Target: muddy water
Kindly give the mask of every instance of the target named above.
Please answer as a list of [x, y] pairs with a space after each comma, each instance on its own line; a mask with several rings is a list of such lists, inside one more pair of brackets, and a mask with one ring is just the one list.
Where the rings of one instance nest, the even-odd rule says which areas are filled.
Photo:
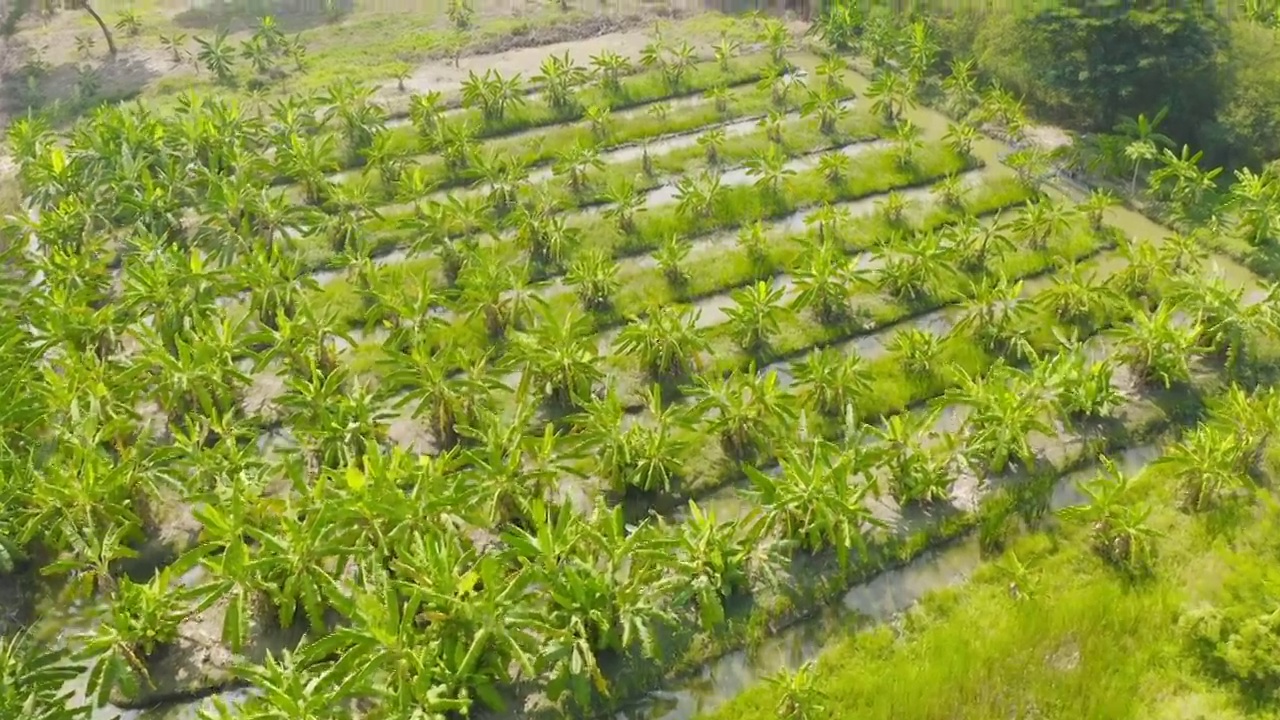
[[[711, 711], [753, 686], [784, 670], [792, 670], [817, 657], [831, 640], [854, 629], [885, 621], [906, 610], [930, 592], [965, 582], [981, 563], [977, 538], [972, 534], [956, 542], [925, 553], [901, 568], [887, 571], [847, 591], [840, 601], [817, 617], [794, 625], [764, 641], [756, 652], [736, 651], [706, 665], [698, 675], [682, 680], [671, 687], [653, 692], [636, 707], [617, 714], [615, 720], [688, 720]], [[1078, 485], [1097, 476], [1097, 469], [1091, 467], [1065, 476], [1056, 484], [1050, 505], [1055, 510], [1078, 503], [1083, 496]], [[1159, 455], [1159, 449], [1151, 444], [1128, 449], [1113, 458], [1125, 473], [1138, 474]]]

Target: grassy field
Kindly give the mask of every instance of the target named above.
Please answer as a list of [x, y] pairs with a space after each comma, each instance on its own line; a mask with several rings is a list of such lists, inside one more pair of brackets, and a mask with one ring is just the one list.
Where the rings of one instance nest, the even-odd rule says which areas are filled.
[[[1240, 687], [1222, 683], [1195, 652], [1185, 618], [1199, 607], [1222, 600], [1222, 587], [1238, 575], [1253, 575], [1274, 556], [1277, 509], [1270, 490], [1202, 517], [1177, 512], [1177, 483], [1156, 465], [1137, 478], [1141, 496], [1155, 508], [1150, 524], [1159, 532], [1158, 557], [1150, 575], [1136, 579], [1118, 571], [1094, 554], [1088, 529], [1054, 520], [1046, 529], [1019, 538], [1005, 554], [990, 558], [969, 583], [932, 594], [897, 622], [833, 640], [816, 665], [815, 691], [824, 694], [824, 718], [983, 718], [1030, 715], [1047, 718], [1221, 718], [1276, 717], [1276, 709]], [[761, 685], [706, 717], [772, 718], [782, 692]], [[1275, 481], [1274, 448], [1263, 471], [1269, 483]]]

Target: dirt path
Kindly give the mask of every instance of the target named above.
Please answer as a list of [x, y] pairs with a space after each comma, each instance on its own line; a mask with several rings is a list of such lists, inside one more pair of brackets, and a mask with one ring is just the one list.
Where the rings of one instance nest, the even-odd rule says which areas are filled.
[[[638, 28], [550, 44], [529, 46], [496, 53], [462, 56], [456, 68], [450, 59], [437, 59], [424, 64], [403, 83], [407, 92], [420, 93], [433, 90], [446, 94], [457, 92], [471, 72], [481, 73], [491, 69], [506, 77], [520, 73], [526, 81], [537, 73], [540, 65], [550, 55], [567, 55], [577, 64], [586, 66], [594, 55], [609, 50], [634, 60], [651, 40], [650, 30]], [[401, 95], [394, 81], [381, 86], [383, 94]], [[699, 43], [692, 43], [699, 52], [707, 50]]]

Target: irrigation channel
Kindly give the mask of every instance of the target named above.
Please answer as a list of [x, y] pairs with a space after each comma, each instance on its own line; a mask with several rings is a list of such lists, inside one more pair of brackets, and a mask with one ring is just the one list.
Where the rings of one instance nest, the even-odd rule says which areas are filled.
[[[715, 708], [772, 674], [815, 658], [834, 635], [888, 620], [932, 591], [965, 581], [982, 562], [973, 533], [919, 555], [906, 565], [879, 574], [847, 590], [840, 599], [764, 640], [757, 649], [732, 651], [704, 665], [699, 672], [671, 681], [616, 715], [616, 720], [688, 720]], [[234, 688], [200, 700], [140, 710], [125, 710], [107, 706], [94, 710], [92, 720], [194, 720], [202, 709], [212, 707], [213, 696], [233, 707], [252, 691]], [[840, 346], [871, 360], [883, 353], [889, 330], [911, 327], [942, 332], [951, 326], [954, 309], [943, 307], [847, 341]], [[1118, 206], [1106, 210], [1105, 222], [1133, 238], [1158, 241], [1172, 232], [1133, 210]], [[1087, 467], [1061, 476], [1054, 486], [1049, 505], [1056, 510], [1082, 501], [1078, 483], [1096, 476], [1096, 468]], [[985, 164], [983, 175], [1012, 174], [1001, 158], [1014, 148], [984, 136], [974, 144], [973, 154]], [[907, 118], [931, 138], [942, 137], [949, 120], [934, 110], [916, 107], [906, 111]], [[1141, 444], [1115, 453], [1126, 473], [1138, 473], [1160, 453], [1155, 445]], [[737, 487], [724, 487], [705, 498], [709, 506], [724, 508], [716, 514], [729, 517], [741, 511]], [[694, 302], [704, 313], [703, 326], [722, 322], [724, 294], [717, 294]], [[1210, 259], [1232, 282], [1250, 283], [1257, 280], [1236, 263], [1220, 256]], [[731, 235], [722, 234], [703, 237], [695, 251], [709, 254], [733, 241]], [[666, 138], [669, 151], [694, 144], [700, 130]], [[1090, 263], [1101, 273], [1116, 269], [1115, 253], [1103, 253]], [[781, 229], [802, 230], [806, 213], [801, 212], [775, 223]], [[669, 186], [649, 192], [648, 204], [671, 202]], [[846, 76], [856, 93], [864, 94], [868, 79], [856, 73]], [[1079, 189], [1051, 185], [1049, 194], [1079, 199]], [[845, 204], [855, 216], [870, 210], [872, 198]], [[632, 160], [635, 149], [619, 147], [609, 161]], [[785, 362], [764, 368], [778, 372], [783, 383], [790, 381]], [[750, 182], [746, 175], [726, 174], [721, 181], [727, 184]], [[1072, 440], [1046, 437], [1044, 444], [1062, 449]], [[1048, 279], [1031, 280], [1024, 292], [1032, 293]], [[813, 160], [802, 156], [790, 166], [799, 170]], [[1107, 343], [1091, 343], [1092, 352], [1106, 354]], [[873, 143], [847, 147], [844, 151], [854, 155]], [[637, 264], [652, 263], [652, 255], [634, 257]], [[775, 286], [790, 284], [784, 274], [774, 279]], [[661, 141], [653, 143], [649, 152], [661, 152]], [[955, 422], [954, 414], [944, 414], [944, 423]], [[908, 190], [913, 198], [927, 189]], [[606, 329], [601, 339], [613, 335]], [[394, 254], [382, 262], [394, 262]]]

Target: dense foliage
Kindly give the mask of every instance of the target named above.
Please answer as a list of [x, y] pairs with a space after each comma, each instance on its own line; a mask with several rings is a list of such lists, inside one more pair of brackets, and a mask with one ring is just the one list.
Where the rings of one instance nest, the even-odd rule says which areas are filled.
[[[392, 123], [367, 89], [339, 83], [321, 97], [292, 96], [259, 115], [231, 102], [188, 94], [173, 115], [130, 106], [104, 108], [65, 134], [24, 119], [10, 133], [27, 213], [8, 219], [0, 381], [12, 397], [0, 419], [0, 575], [48, 578], [48, 592], [88, 615], [53, 656], [24, 637], [0, 645], [0, 672], [32, 688], [0, 699], [34, 717], [85, 717], [60, 692], [68, 666], [82, 671], [91, 704], [154, 702], [234, 681], [257, 690], [242, 706], [205, 713], [223, 719], [449, 718], [541, 700], [531, 711], [579, 716], [624, 700], [655, 675], [736, 639], [919, 540], [898, 523], [913, 510], [973, 509], [994, 484], [1062, 469], [1058, 449], [1134, 422], [1132, 410], [1216, 372], [1250, 382], [1258, 347], [1280, 336], [1275, 288], [1249, 296], [1217, 275], [1191, 237], [1133, 239], [1106, 224], [1109, 195], [1064, 199], [1040, 191], [1043, 172], [1025, 158], [1012, 172], [977, 151], [979, 125], [1016, 135], [1025, 122], [1020, 104], [961, 65], [939, 83], [936, 40], [923, 22], [873, 48], [883, 63], [870, 82], [846, 70], [842, 57], [799, 54], [781, 22], [759, 21], [756, 56], [722, 45], [712, 62], [656, 36], [635, 66], [602, 53], [587, 71], [564, 55], [542, 65], [543, 94], [530, 96], [519, 77], [472, 73], [453, 112], [439, 94], [414, 95], [408, 123]], [[1136, 575], [1151, 557], [1144, 512], [1117, 476], [1100, 483], [1082, 516], [1106, 559]], [[1198, 157], [1170, 155], [1153, 175], [1163, 203], [1189, 218], [1218, 201]], [[1262, 440], [1212, 430], [1185, 451], [1237, 462]], [[1210, 507], [1244, 480], [1185, 472], [1190, 509]], [[803, 673], [783, 679], [789, 716], [819, 713]], [[944, 95], [960, 119], [945, 129], [919, 123], [918, 103]], [[194, 657], [207, 659], [197, 672], [172, 670]], [[664, 98], [702, 95], [676, 109]]]

